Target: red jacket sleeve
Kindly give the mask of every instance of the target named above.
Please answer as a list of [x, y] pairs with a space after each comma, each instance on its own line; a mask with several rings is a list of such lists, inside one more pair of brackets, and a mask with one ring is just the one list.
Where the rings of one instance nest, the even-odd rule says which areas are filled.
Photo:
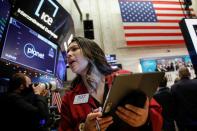
[[61, 119], [59, 125], [58, 131], [75, 131], [75, 130], [77, 131], [78, 129], [78, 127], [71, 126], [73, 125], [72, 122], [71, 118], [73, 118], [69, 115], [71, 115], [71, 113], [69, 109], [69, 104], [70, 100], [69, 102], [68, 97], [66, 94], [63, 98], [62, 102], [61, 111]]
[[157, 103], [157, 101], [153, 98], [150, 100], [149, 109], [150, 118], [152, 126], [152, 131], [161, 131], [162, 129], [163, 122], [163, 118], [161, 112], [162, 114], [162, 109], [161, 105]]

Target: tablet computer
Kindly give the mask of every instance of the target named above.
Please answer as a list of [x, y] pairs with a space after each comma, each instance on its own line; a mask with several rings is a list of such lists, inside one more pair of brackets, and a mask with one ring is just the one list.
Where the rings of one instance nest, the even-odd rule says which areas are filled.
[[[146, 96], [145, 95], [145, 100], [147, 95], [151, 99], [157, 89], [157, 86], [158, 88], [160, 82], [164, 76], [166, 74], [163, 72], [153, 72], [149, 73], [143, 73], [125, 74], [121, 74], [115, 77], [113, 81], [112, 86], [109, 91], [105, 100], [103, 107], [103, 115], [107, 114], [108, 113], [112, 110], [116, 108], [116, 107], [123, 98], [124, 97], [130, 92], [138, 90], [144, 92]], [[142, 103], [143, 105], [145, 104], [143, 103]]]

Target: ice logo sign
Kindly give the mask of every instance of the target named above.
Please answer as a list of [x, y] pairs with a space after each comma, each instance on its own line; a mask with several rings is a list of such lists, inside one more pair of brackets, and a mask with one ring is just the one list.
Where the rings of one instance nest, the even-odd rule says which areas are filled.
[[26, 44], [25, 44], [24, 48], [24, 52], [25, 56], [29, 58], [33, 58], [35, 56], [41, 59], [44, 59], [44, 53], [39, 53], [41, 52], [36, 51], [35, 47], [32, 45], [34, 44], [28, 43]]
[[55, 17], [57, 13], [59, 8], [52, 0], [48, 0], [48, 1], [54, 8], [53, 14], [51, 18], [51, 16], [45, 12], [40, 12], [42, 5], [43, 7], [44, 1], [45, 0], [40, 0], [40, 1], [36, 10], [35, 13], [36, 16], [40, 17], [40, 19], [44, 21], [46, 23], [51, 26], [51, 25], [53, 22], [53, 18], [52, 17], [54, 17]]

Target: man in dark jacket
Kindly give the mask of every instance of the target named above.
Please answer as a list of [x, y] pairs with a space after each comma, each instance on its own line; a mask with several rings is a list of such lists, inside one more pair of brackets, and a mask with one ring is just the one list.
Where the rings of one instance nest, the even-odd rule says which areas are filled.
[[174, 118], [173, 119], [172, 108], [172, 97], [170, 92], [170, 88], [168, 87], [167, 86], [167, 78], [165, 77], [164, 76], [162, 80], [159, 84], [159, 86], [157, 92], [153, 95], [155, 96], [153, 96], [158, 103], [162, 106], [162, 115], [164, 119], [163, 126], [163, 130], [166, 131], [175, 131]]
[[30, 90], [26, 87], [29, 86], [28, 81], [29, 81], [29, 77], [21, 73], [17, 73], [12, 76], [12, 77], [9, 83], [10, 87], [9, 85], [8, 93], [4, 96], [1, 110], [4, 110], [0, 112], [1, 114], [1, 127], [3, 126], [6, 131], [15, 131], [13, 130], [22, 131], [42, 131], [44, 130], [43, 126], [48, 115], [48, 107], [46, 99], [46, 97], [40, 95], [44, 89], [44, 88], [39, 85], [37, 86], [32, 86], [32, 91], [34, 95], [32, 95], [32, 99], [33, 103], [26, 100], [24, 96], [24, 93], [28, 90]]
[[183, 67], [179, 69], [179, 74], [180, 80], [171, 87], [172, 97], [173, 97], [174, 113], [176, 122], [179, 129], [179, 131], [186, 131], [184, 130], [192, 131], [196, 131], [197, 129], [197, 79], [190, 80], [190, 73], [187, 67]]

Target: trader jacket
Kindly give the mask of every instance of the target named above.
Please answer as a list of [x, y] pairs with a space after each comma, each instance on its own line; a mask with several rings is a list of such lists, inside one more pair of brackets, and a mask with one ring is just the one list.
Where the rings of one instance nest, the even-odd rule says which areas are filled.
[[[82, 129], [84, 125], [85, 119], [86, 121], [86, 116], [90, 113], [92, 108], [98, 108], [98, 104], [93, 97], [90, 96], [88, 101], [87, 103], [79, 104], [73, 104], [75, 96], [77, 95], [86, 94], [89, 92], [83, 84], [80, 84], [78, 85], [70, 91], [67, 92], [63, 98], [62, 102], [61, 113], [61, 120], [59, 124], [59, 130], [57, 131], [78, 131]], [[116, 130], [131, 130], [133, 131], [143, 129], [145, 130], [150, 128], [151, 127], [152, 128], [151, 131], [160, 131], [161, 129], [163, 120], [161, 114], [161, 107], [153, 98], [150, 102], [149, 108], [150, 113], [148, 122], [143, 126], [140, 128], [129, 127], [127, 126], [123, 127], [119, 127], [118, 124], [114, 125]], [[109, 88], [112, 82], [113, 78], [116, 74], [128, 73], [128, 71], [119, 71], [112, 74], [113, 75], [106, 76], [106, 80], [108, 85], [107, 87]], [[104, 98], [105, 100], [106, 93], [104, 93]], [[105, 90], [107, 90], [106, 87]]]

